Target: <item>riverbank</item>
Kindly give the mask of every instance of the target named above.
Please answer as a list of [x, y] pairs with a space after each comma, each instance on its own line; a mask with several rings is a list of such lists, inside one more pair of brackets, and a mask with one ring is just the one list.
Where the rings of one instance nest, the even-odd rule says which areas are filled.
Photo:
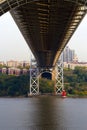
[[[41, 93], [37, 95], [31, 95], [27, 94], [29, 95], [25, 95], [13, 96], [8, 96], [10, 95], [6, 96], [0, 96], [0, 98], [26, 98], [39, 97], [45, 97], [49, 96], [47, 97], [52, 96], [62, 98], [62, 96], [60, 95], [56, 95], [52, 93], [47, 93], [41, 94]], [[66, 94], [68, 95], [64, 98], [87, 98], [87, 95], [78, 95]]]
[[67, 94], [67, 97], [70, 98], [87, 98], [87, 95], [77, 95]]

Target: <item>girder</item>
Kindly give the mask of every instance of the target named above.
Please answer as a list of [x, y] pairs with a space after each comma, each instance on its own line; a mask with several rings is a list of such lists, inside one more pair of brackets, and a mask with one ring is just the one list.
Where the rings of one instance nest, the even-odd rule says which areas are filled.
[[81, 21], [85, 15], [87, 10], [87, 0], [0, 0], [0, 15], [10, 10], [11, 14], [13, 17], [20, 30], [24, 37], [27, 43], [31, 49], [37, 61], [39, 67], [45, 67], [45, 68], [54, 66], [60, 55], [62, 51], [66, 45], [78, 26]]

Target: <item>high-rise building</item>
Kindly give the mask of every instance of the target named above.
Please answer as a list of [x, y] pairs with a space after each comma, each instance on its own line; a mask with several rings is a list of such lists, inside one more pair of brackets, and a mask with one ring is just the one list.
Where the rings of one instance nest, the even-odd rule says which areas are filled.
[[63, 52], [63, 62], [73, 62], [73, 59], [74, 61], [76, 54], [75, 56], [75, 51], [70, 49], [68, 46], [66, 46]]

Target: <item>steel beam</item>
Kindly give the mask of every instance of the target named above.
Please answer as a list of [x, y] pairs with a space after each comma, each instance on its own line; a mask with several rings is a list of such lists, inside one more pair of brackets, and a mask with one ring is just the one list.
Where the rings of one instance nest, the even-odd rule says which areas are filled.
[[37, 66], [35, 65], [33, 65], [33, 60], [31, 60], [30, 71], [30, 83], [28, 96], [37, 95], [39, 94], [39, 70]]
[[56, 62], [55, 70], [56, 74], [55, 72], [55, 93], [56, 95], [61, 94], [61, 93], [64, 89], [64, 85], [63, 72], [63, 57], [62, 56], [64, 55], [61, 55], [57, 63]]

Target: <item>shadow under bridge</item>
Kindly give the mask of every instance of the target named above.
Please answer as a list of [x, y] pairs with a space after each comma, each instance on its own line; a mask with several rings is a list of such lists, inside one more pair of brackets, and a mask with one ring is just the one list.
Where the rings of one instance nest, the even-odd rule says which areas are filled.
[[39, 67], [44, 68], [50, 68], [54, 66], [58, 59], [61, 53], [71, 37], [86, 13], [87, 8], [86, 5], [86, 0], [0, 0], [0, 15], [4, 14], [5, 12], [10, 11], [11, 14], [14, 19], [27, 43], [34, 55], [37, 61]]

